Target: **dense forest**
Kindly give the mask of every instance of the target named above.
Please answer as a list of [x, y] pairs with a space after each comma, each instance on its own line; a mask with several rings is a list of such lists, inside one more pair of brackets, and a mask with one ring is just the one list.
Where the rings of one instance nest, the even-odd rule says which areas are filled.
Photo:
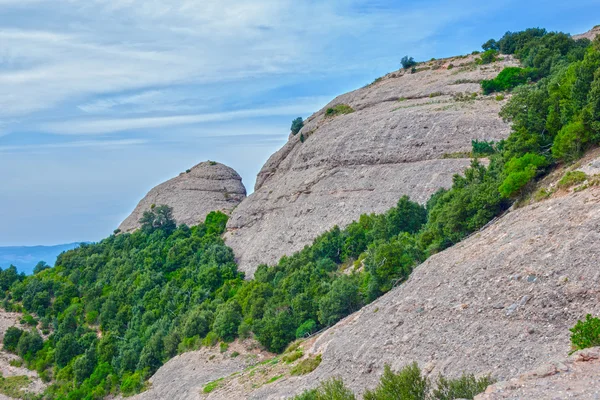
[[233, 254], [221, 238], [228, 217], [218, 212], [210, 213], [203, 224], [193, 227], [175, 226], [169, 207], [159, 205], [143, 215], [141, 230], [131, 234], [115, 234], [96, 244], [87, 244], [59, 256], [55, 268], [39, 268], [34, 275], [25, 277], [10, 268], [0, 273], [4, 309], [25, 312], [24, 321], [32, 326], [31, 330], [10, 329], [5, 336], [5, 348], [20, 355], [28, 367], [37, 370], [42, 378], [52, 382], [44, 397], [62, 399], [97, 399], [112, 393], [132, 394], [144, 388], [144, 383], [164, 362], [181, 352], [226, 341], [253, 336], [270, 351], [282, 352], [290, 342], [328, 327], [402, 283], [417, 265], [437, 252], [455, 244], [509, 208], [514, 201], [528, 192], [532, 182], [547, 173], [556, 163], [575, 161], [586, 149], [600, 143], [600, 41], [574, 40], [569, 35], [533, 29], [507, 34], [499, 40], [484, 43], [484, 50], [515, 55], [522, 65], [481, 84], [484, 91], [509, 90], [513, 93], [500, 115], [514, 125], [509, 139], [494, 144], [473, 141], [473, 154], [490, 158], [487, 167], [475, 160], [463, 176], [455, 176], [451, 189], [439, 191], [423, 206], [402, 197], [394, 208], [381, 215], [364, 215], [344, 229], [336, 227], [316, 238], [312, 245], [291, 256], [282, 258], [275, 266], [259, 265], [253, 280], [246, 280], [237, 269]]

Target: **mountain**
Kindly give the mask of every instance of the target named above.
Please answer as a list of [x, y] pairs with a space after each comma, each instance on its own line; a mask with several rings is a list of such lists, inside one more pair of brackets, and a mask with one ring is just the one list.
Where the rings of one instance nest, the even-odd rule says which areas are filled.
[[288, 142], [268, 160], [259, 173], [254, 192], [234, 210], [229, 221], [226, 242], [234, 250], [240, 269], [250, 277], [260, 263], [274, 264], [281, 256], [300, 250], [318, 235], [336, 225], [343, 227], [364, 213], [381, 213], [393, 206], [405, 194], [415, 201], [424, 202], [439, 188], [451, 186], [453, 174], [462, 172], [470, 163], [471, 140], [499, 140], [508, 137], [509, 126], [497, 115], [504, 101], [492, 96], [482, 96], [479, 82], [496, 76], [503, 68], [517, 64], [511, 55], [488, 65], [476, 65], [476, 54], [426, 62], [412, 72], [404, 70], [392, 72], [365, 87], [338, 97], [308, 119], [299, 134], [290, 136]]
[[177, 223], [192, 226], [201, 223], [209, 212], [218, 210], [229, 214], [246, 196], [246, 190], [238, 173], [231, 168], [220, 163], [209, 161], [201, 163], [182, 173], [178, 176], [153, 188], [138, 204], [134, 210], [121, 224], [118, 228], [123, 232], [132, 232], [140, 227], [139, 221], [145, 211], [150, 210], [152, 205], [167, 205], [173, 208], [173, 214]]
[[[224, 378], [223, 384], [210, 394], [209, 399], [277, 399], [288, 398], [331, 377], [341, 377], [348, 386], [358, 393], [376, 384], [386, 362], [396, 369], [415, 361], [432, 377], [439, 375], [456, 376], [464, 372], [480, 375], [490, 374], [501, 380], [507, 380], [557, 359], [565, 358], [571, 349], [569, 329], [586, 313], [600, 314], [600, 272], [597, 267], [600, 251], [600, 186], [579, 190], [561, 190], [548, 199], [514, 210], [459, 244], [431, 257], [414, 271], [408, 281], [303, 344], [305, 355], [322, 357], [322, 362], [312, 373], [299, 377], [289, 376], [290, 366], [265, 375], [265, 382], [273, 375], [282, 377], [272, 384], [258, 384], [245, 364], [218, 363], [224, 368], [220, 377], [215, 375], [215, 366], [196, 371], [194, 360], [204, 360], [200, 352], [170, 361], [159, 371], [151, 389], [137, 397], [143, 400], [161, 398], [155, 396], [170, 387], [170, 399], [194, 398], [184, 396], [186, 385], [171, 385], [183, 367], [197, 378], [189, 381], [199, 388], [215, 379]], [[600, 156], [584, 163], [583, 170], [600, 174]], [[548, 187], [555, 186], [555, 182], [543, 182]]]
[[61, 253], [78, 247], [80, 243], [70, 243], [61, 245], [47, 246], [16, 246], [0, 247], [0, 268], [6, 268], [12, 265], [16, 266], [19, 272], [24, 272], [27, 274], [31, 274], [34, 268], [39, 261], [45, 261], [48, 265], [53, 266], [57, 256]]

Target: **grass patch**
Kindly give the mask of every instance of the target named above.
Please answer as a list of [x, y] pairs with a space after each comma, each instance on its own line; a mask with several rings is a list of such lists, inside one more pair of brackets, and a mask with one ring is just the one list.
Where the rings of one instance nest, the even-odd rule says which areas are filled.
[[231, 358], [235, 358], [239, 356], [240, 354], [239, 352], [235, 351], [231, 353]]
[[340, 115], [349, 114], [354, 112], [353, 108], [346, 104], [339, 104], [335, 106], [326, 110], [325, 115], [327, 117], [334, 117]]
[[313, 358], [311, 357], [302, 361], [292, 368], [290, 372], [292, 376], [296, 376], [303, 375], [307, 374], [313, 371], [321, 364], [322, 358], [320, 354]]
[[221, 342], [220, 345], [220, 352], [223, 353], [227, 351], [229, 347], [228, 343], [224, 342]]
[[560, 181], [558, 182], [558, 186], [562, 188], [568, 188], [573, 186], [584, 182], [588, 177], [584, 172], [580, 171], [569, 171], [564, 174]]
[[541, 201], [550, 197], [554, 192], [553, 190], [549, 190], [546, 188], [540, 188], [533, 194], [533, 198], [536, 202]]
[[27, 394], [23, 390], [31, 383], [30, 379], [26, 376], [20, 376], [4, 377], [0, 375], [0, 393], [13, 398], [22, 398]]
[[283, 377], [285, 375], [277, 375], [273, 377], [267, 381], [267, 384], [272, 383]]
[[286, 362], [287, 363], [291, 363], [297, 360], [303, 356], [303, 354], [302, 350], [298, 350], [287, 354], [282, 357], [282, 361]]
[[430, 99], [431, 98], [438, 97], [443, 95], [443, 93], [438, 91], [439, 92], [434, 92], [429, 94]]
[[499, 94], [495, 96], [495, 100], [497, 101], [501, 101], [505, 99], [505, 96], [503, 94]]
[[225, 378], [220, 378], [211, 382], [210, 382], [203, 387], [203, 393], [207, 393], [206, 394], [210, 393], [219, 387], [223, 383], [224, 379]]

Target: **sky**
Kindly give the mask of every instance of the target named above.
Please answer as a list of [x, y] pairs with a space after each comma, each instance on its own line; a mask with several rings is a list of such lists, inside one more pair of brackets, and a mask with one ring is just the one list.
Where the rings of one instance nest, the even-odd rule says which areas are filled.
[[455, 1], [261, 0], [0, 0], [0, 222], [0, 246], [45, 245], [83, 241], [96, 241], [109, 235], [152, 187], [207, 159], [222, 162], [238, 170], [250, 194], [258, 171], [271, 154], [286, 142], [292, 118], [310, 116], [339, 94], [361, 87], [386, 73], [398, 69], [401, 56], [408, 55], [420, 60], [470, 53], [488, 39], [501, 37], [504, 32], [538, 27], [579, 34], [600, 23], [600, 1]]

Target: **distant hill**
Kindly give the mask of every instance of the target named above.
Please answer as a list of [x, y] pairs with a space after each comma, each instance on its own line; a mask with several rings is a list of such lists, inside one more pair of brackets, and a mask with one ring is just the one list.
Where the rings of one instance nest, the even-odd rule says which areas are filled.
[[11, 264], [16, 266], [19, 272], [24, 272], [27, 274], [31, 274], [36, 264], [40, 261], [45, 261], [48, 265], [53, 266], [56, 260], [57, 256], [61, 253], [78, 247], [81, 243], [73, 243], [50, 246], [14, 246], [0, 247], [0, 267], [4, 269], [10, 266]]

